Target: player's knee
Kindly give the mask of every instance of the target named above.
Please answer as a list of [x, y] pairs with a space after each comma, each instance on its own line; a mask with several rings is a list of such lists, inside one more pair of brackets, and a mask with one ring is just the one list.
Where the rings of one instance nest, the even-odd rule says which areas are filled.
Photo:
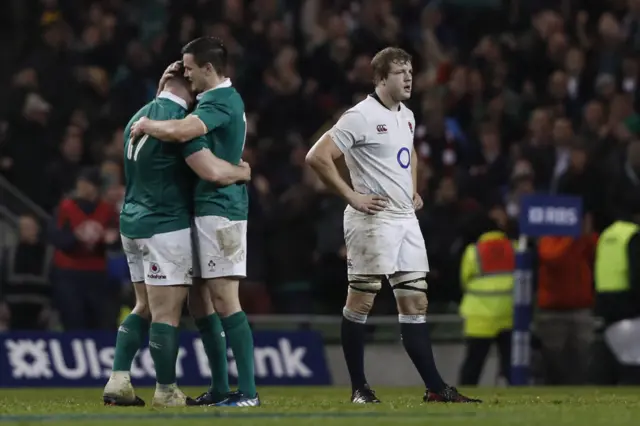
[[221, 317], [227, 317], [241, 311], [242, 309], [240, 304], [238, 291], [239, 285], [239, 281], [234, 279], [221, 278], [208, 281], [209, 290], [211, 293], [211, 299], [215, 310]]
[[194, 285], [190, 288], [188, 298], [188, 306], [191, 316], [196, 319], [206, 317], [214, 313], [215, 311], [211, 296], [207, 287], [203, 284], [198, 284], [194, 281]]
[[425, 315], [427, 311], [428, 305], [427, 290], [428, 286], [426, 282], [424, 273], [399, 273], [389, 278], [395, 296], [399, 314], [404, 315]]
[[382, 285], [382, 277], [378, 276], [358, 275], [349, 275], [349, 287], [346, 305], [343, 313], [348, 319], [357, 320], [356, 322], [364, 322], [372, 308], [377, 294], [380, 290]]
[[174, 307], [167, 306], [162, 309], [155, 310], [151, 312], [151, 316], [152, 322], [157, 323], [168, 324], [176, 327], [180, 325], [181, 309]]
[[428, 306], [428, 300], [426, 294], [418, 294], [411, 296], [397, 297], [396, 302], [399, 314], [404, 315], [426, 315], [427, 310]]
[[188, 289], [184, 286], [176, 286], [156, 287], [148, 286], [148, 297], [152, 322], [168, 324], [176, 327], [179, 325], [184, 303], [187, 297]]
[[151, 314], [147, 291], [144, 282], [138, 282], [133, 284], [136, 302], [132, 312], [148, 320], [151, 318]]
[[151, 312], [148, 303], [145, 301], [136, 301], [136, 302], [135, 306], [131, 313], [134, 313], [139, 316], [147, 320], [151, 319]]

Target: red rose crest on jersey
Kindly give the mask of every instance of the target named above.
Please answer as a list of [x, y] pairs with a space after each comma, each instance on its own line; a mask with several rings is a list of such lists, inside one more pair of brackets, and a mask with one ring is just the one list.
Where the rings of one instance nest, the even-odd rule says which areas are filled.
[[409, 120], [408, 125], [410, 130], [413, 135], [414, 131], [412, 123]]

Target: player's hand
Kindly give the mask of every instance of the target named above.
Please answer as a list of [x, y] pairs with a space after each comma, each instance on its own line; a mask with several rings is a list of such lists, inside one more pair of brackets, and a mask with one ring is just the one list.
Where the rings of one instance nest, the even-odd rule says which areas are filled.
[[386, 198], [376, 195], [369, 195], [354, 193], [354, 194], [349, 201], [349, 205], [358, 211], [372, 215], [384, 210], [387, 206], [388, 202]]
[[238, 167], [240, 167], [244, 173], [245, 174], [243, 180], [246, 181], [250, 181], [251, 179], [251, 169], [249, 163], [246, 162], [242, 160], [240, 160]]
[[174, 77], [177, 72], [179, 72], [181, 64], [181, 61], [176, 61], [168, 66], [164, 72], [159, 82], [158, 86], [157, 95], [163, 90], [166, 83], [170, 78]]
[[418, 210], [422, 209], [423, 205], [424, 205], [423, 201], [421, 197], [418, 193], [415, 193], [413, 197], [413, 202], [414, 210], [418, 211]]
[[144, 134], [145, 132], [145, 128], [146, 124], [149, 120], [148, 118], [143, 116], [134, 123], [132, 125], [130, 131], [131, 137], [136, 138]]

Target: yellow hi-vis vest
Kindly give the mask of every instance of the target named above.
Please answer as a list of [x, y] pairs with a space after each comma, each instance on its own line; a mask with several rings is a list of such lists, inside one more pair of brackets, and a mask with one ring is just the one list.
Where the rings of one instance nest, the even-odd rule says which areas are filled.
[[629, 290], [629, 279], [628, 275], [629, 269], [627, 250], [629, 242], [633, 236], [640, 230], [639, 226], [633, 223], [624, 221], [617, 221], [603, 231], [599, 238], [596, 251], [595, 270], [595, 288], [597, 293], [623, 292]]
[[489, 232], [482, 235], [476, 244], [469, 245], [463, 256], [461, 266], [461, 283], [464, 293], [460, 309], [460, 314], [465, 320], [464, 332], [466, 336], [472, 337], [487, 338], [495, 337], [500, 331], [513, 328], [513, 294], [515, 259], [515, 253], [512, 242], [501, 232]]

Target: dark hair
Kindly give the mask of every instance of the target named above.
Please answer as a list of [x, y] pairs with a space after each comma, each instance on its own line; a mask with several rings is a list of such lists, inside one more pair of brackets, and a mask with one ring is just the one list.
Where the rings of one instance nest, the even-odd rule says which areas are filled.
[[179, 67], [177, 71], [171, 73], [171, 77], [168, 81], [174, 81], [178, 83], [182, 84], [188, 87], [190, 87], [190, 85], [189, 81], [185, 78], [184, 73], [185, 75], [185, 69], [184, 65], [182, 61], [178, 61]]
[[228, 52], [221, 39], [213, 37], [200, 37], [189, 42], [183, 47], [181, 53], [184, 54], [192, 54], [197, 65], [201, 67], [205, 66], [209, 62], [219, 76], [225, 75], [228, 58]]
[[372, 59], [371, 64], [373, 72], [374, 80], [376, 84], [381, 80], [387, 77], [393, 63], [400, 64], [410, 63], [412, 59], [411, 55], [402, 49], [394, 47], [387, 47], [376, 54]]

